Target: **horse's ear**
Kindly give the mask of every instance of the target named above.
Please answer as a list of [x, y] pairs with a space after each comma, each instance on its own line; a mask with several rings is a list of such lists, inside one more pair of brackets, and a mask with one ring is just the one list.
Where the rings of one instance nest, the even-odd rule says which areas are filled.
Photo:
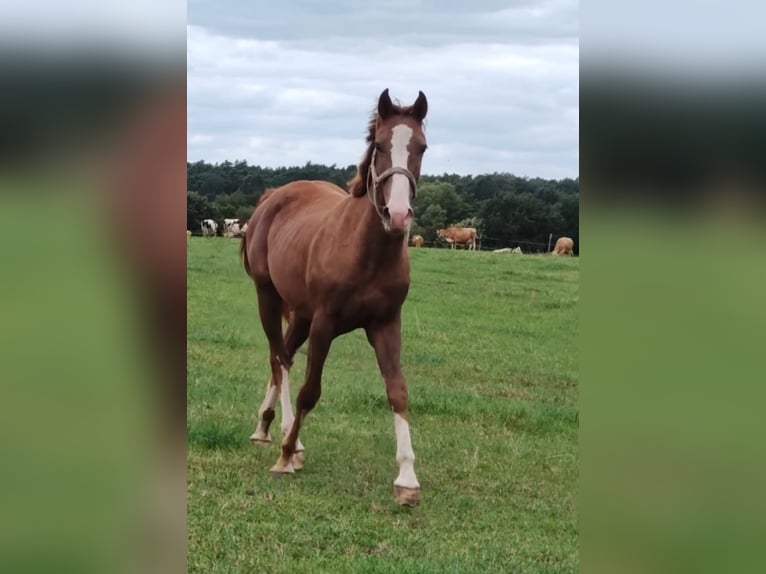
[[377, 109], [379, 118], [383, 120], [390, 116], [393, 110], [393, 104], [389, 95], [389, 91], [387, 87], [381, 94], [379, 98], [378, 105]]
[[427, 100], [425, 94], [420, 90], [418, 97], [412, 107], [411, 115], [421, 123], [426, 116], [428, 109], [428, 105]]

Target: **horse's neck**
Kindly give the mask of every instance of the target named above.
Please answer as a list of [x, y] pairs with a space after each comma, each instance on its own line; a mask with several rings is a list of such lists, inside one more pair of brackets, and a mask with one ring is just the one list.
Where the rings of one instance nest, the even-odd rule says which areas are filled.
[[384, 230], [382, 222], [373, 205], [367, 198], [352, 198], [354, 216], [359, 223], [355, 229], [356, 237], [354, 238], [355, 244], [361, 247], [363, 259], [368, 262], [373, 262], [383, 266], [400, 263], [403, 259], [407, 262], [406, 235], [400, 237], [394, 236]]

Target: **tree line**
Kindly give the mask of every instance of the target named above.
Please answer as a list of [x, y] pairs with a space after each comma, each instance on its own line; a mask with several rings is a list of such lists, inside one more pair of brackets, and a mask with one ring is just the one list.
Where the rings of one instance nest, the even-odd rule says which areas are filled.
[[[520, 246], [524, 252], [546, 251], [550, 233], [554, 240], [561, 236], [573, 237], [577, 253], [579, 242], [579, 178], [550, 179], [520, 177], [507, 173], [473, 175], [442, 174], [421, 176], [417, 196], [412, 204], [416, 215], [410, 235], [422, 234], [427, 244], [438, 245], [436, 230], [451, 225], [465, 225], [477, 228], [482, 249]], [[356, 165], [341, 167], [309, 163], [303, 166], [271, 168], [249, 165], [246, 161], [226, 162], [215, 164], [199, 161], [187, 165], [187, 227], [195, 233], [199, 231], [201, 219], [248, 218], [261, 195], [266, 189], [302, 179], [330, 181], [344, 188], [356, 172]]]

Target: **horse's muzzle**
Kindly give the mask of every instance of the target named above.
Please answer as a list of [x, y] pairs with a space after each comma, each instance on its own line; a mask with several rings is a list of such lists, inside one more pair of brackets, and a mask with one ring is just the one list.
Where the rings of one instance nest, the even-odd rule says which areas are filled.
[[385, 207], [382, 212], [383, 216], [383, 222], [387, 230], [394, 232], [405, 232], [408, 228], [412, 221], [414, 213], [412, 209], [408, 207], [405, 209], [392, 209], [388, 207]]

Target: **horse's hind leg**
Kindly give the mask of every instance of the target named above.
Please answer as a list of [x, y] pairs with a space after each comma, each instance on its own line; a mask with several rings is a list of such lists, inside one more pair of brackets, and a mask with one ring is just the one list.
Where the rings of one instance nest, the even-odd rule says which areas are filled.
[[262, 326], [269, 342], [271, 375], [265, 397], [258, 411], [258, 421], [256, 429], [249, 439], [254, 443], [261, 444], [267, 444], [271, 443], [269, 428], [275, 416], [274, 407], [282, 386], [282, 378], [287, 372], [285, 367], [289, 367], [289, 362], [284, 344], [282, 332], [282, 315], [283, 301], [272, 284], [264, 285], [256, 283], [259, 310]]
[[271, 444], [272, 440], [269, 431], [271, 423], [275, 417], [274, 407], [280, 391], [282, 379], [281, 366], [274, 352], [270, 353], [271, 376], [268, 382], [264, 399], [258, 411], [258, 422], [255, 431], [250, 437], [251, 442], [255, 444], [262, 444], [266, 445]]
[[[298, 349], [308, 338], [311, 322], [293, 315], [284, 338], [287, 357], [291, 362]], [[281, 427], [283, 437], [288, 434], [293, 423], [294, 417], [290, 394], [288, 368], [282, 372], [281, 399], [282, 414]], [[292, 457], [292, 463], [295, 470], [302, 470], [305, 460], [304, 447], [298, 438], [296, 442], [295, 451]]]
[[304, 383], [299, 392], [296, 402], [297, 417], [295, 417], [289, 431], [282, 441], [282, 452], [277, 462], [271, 469], [271, 473], [276, 476], [293, 472], [295, 456], [299, 446], [298, 436], [301, 425], [305, 417], [315, 406], [321, 396], [321, 379], [323, 366], [327, 356], [333, 336], [333, 325], [324, 318], [320, 317], [315, 317], [310, 324], [309, 337], [308, 358]]

